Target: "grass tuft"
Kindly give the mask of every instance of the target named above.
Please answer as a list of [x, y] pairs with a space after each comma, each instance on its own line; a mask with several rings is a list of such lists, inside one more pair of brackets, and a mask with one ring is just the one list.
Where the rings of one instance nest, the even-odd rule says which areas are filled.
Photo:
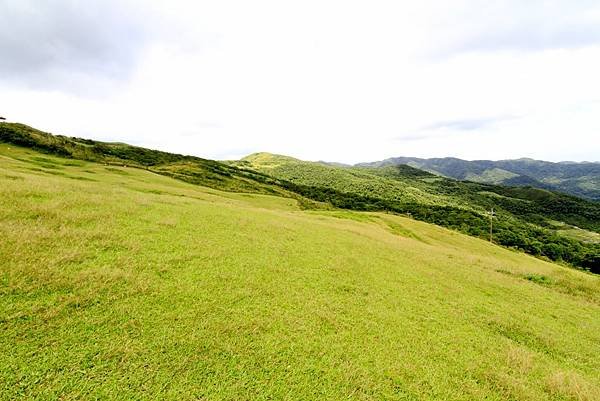
[[527, 280], [541, 285], [551, 285], [555, 282], [549, 277], [544, 275], [536, 274], [527, 274], [523, 277]]
[[577, 374], [571, 371], [557, 371], [549, 376], [547, 379], [547, 388], [551, 395], [563, 397], [569, 400], [584, 401], [596, 401], [600, 399], [600, 387], [590, 383]]

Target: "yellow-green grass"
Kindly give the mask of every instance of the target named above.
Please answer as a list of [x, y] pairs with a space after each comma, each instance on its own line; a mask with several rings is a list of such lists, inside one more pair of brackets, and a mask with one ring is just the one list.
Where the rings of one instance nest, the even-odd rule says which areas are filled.
[[600, 233], [593, 232], [588, 230], [581, 229], [576, 227], [568, 227], [558, 231], [565, 235], [578, 240], [585, 243], [600, 243]]
[[294, 200], [262, 195], [228, 193], [194, 186], [145, 171], [62, 159], [0, 144], [0, 391], [0, 399], [96, 399], [317, 400], [598, 400], [600, 394], [600, 278], [555, 265], [438, 227], [390, 214], [300, 210]]

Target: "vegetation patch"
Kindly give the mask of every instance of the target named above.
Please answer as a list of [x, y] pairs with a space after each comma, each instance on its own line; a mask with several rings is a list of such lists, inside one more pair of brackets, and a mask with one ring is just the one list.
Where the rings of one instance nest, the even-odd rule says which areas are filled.
[[342, 219], [346, 219], [361, 222], [371, 222], [375, 220], [375, 218], [369, 214], [350, 211], [337, 210], [333, 210], [327, 211], [320, 210], [316, 211], [313, 211], [310, 213], [320, 215]]
[[381, 218], [380, 220], [384, 222], [385, 225], [391, 233], [407, 238], [411, 238], [424, 243], [429, 243], [418, 235], [412, 230], [409, 229], [403, 225], [397, 222], [390, 220], [392, 219]]
[[554, 280], [547, 276], [538, 274], [527, 274], [523, 276], [526, 280], [533, 282], [537, 284], [544, 285], [548, 286], [554, 284]]
[[517, 323], [511, 322], [510, 323], [497, 321], [490, 321], [488, 324], [491, 329], [502, 336], [513, 341], [515, 343], [548, 355], [557, 356], [559, 352], [553, 345], [551, 339], [543, 337], [524, 328]]
[[82, 176], [66, 175], [66, 177], [72, 179], [81, 181], [98, 182], [96, 181], [98, 180], [87, 177]]
[[110, 172], [122, 175], [131, 175], [126, 170], [119, 168], [109, 167], [105, 167], [105, 170]]
[[2, 178], [12, 180], [22, 180], [25, 178], [21, 176], [7, 174], [3, 174], [2, 177]]
[[580, 401], [594, 401], [600, 399], [600, 386], [592, 384], [578, 375], [577, 373], [569, 371], [558, 371], [548, 376], [546, 383], [547, 389], [551, 395], [556, 396], [565, 397], [566, 399]]

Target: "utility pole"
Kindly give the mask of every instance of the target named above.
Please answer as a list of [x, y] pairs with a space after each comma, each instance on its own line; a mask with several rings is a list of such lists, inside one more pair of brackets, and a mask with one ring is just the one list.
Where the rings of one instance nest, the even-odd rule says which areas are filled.
[[492, 207], [489, 213], [490, 219], [490, 225], [489, 238], [490, 242], [493, 242], [493, 223], [494, 211]]

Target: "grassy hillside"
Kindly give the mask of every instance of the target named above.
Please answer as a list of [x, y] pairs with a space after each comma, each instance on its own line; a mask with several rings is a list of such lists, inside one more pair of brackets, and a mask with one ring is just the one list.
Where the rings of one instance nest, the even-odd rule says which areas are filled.
[[175, 180], [146, 170], [58, 157], [0, 143], [0, 371], [0, 399], [72, 399], [339, 400], [597, 400], [600, 396], [600, 281], [599, 277], [552, 264], [429, 224], [389, 214], [300, 209], [295, 199], [258, 194], [224, 192]]
[[[47, 153], [73, 159], [99, 162], [112, 166], [128, 166], [179, 179], [191, 183], [229, 191], [278, 195], [294, 199], [305, 209], [339, 208], [370, 211], [388, 211], [396, 213], [410, 213], [412, 217], [483, 238], [489, 236], [487, 211], [494, 207], [497, 213], [494, 238], [497, 243], [523, 250], [531, 254], [569, 263], [596, 272], [600, 272], [600, 244], [595, 236], [600, 230], [600, 204], [588, 202], [578, 198], [530, 188], [510, 188], [457, 181], [439, 177], [408, 166], [393, 166], [381, 168], [353, 168], [317, 163], [306, 163], [292, 158], [267, 154], [257, 154], [238, 162], [225, 163], [142, 148], [120, 143], [107, 143], [84, 139], [51, 135], [21, 124], [0, 124], [0, 142], [10, 143]], [[43, 158], [38, 158], [37, 165], [49, 167]]]
[[[217, 161], [153, 150], [120, 143], [110, 143], [78, 138], [67, 137], [43, 132], [22, 124], [10, 123], [0, 123], [0, 142], [9, 143], [28, 148], [45, 153], [73, 159], [97, 162], [113, 166], [123, 166], [140, 168], [160, 174], [183, 180], [192, 183], [230, 191], [279, 194], [293, 196], [288, 192], [268, 183], [266, 178], [259, 176], [256, 172], [244, 171]], [[37, 159], [37, 164], [41, 167], [45, 167], [43, 157]]]
[[[458, 181], [436, 176], [407, 166], [369, 167], [339, 167], [321, 163], [306, 162], [287, 157], [263, 153], [247, 156], [235, 165], [250, 168], [283, 180], [313, 188], [328, 188], [336, 192], [328, 200], [336, 206], [359, 210], [385, 210], [401, 213], [410, 213], [412, 217], [454, 229], [482, 238], [489, 238], [489, 220], [488, 211], [493, 207], [496, 214], [494, 239], [500, 244], [521, 249], [535, 255], [543, 255], [554, 260], [563, 260], [600, 272], [600, 245], [594, 235], [600, 231], [600, 204], [570, 196], [532, 188], [514, 188]], [[575, 233], [588, 232], [587, 240], [583, 240]]]
[[555, 190], [596, 201], [600, 200], [600, 163], [571, 163], [567, 162], [555, 163], [530, 159], [502, 160], [498, 161], [482, 160], [467, 161], [455, 158], [438, 158], [426, 159], [406, 157], [398, 157], [372, 163], [361, 163], [360, 166], [367, 167], [379, 167], [401, 165], [408, 165], [440, 175], [457, 179], [492, 184], [500, 184], [514, 186], [533, 186], [538, 188]]

